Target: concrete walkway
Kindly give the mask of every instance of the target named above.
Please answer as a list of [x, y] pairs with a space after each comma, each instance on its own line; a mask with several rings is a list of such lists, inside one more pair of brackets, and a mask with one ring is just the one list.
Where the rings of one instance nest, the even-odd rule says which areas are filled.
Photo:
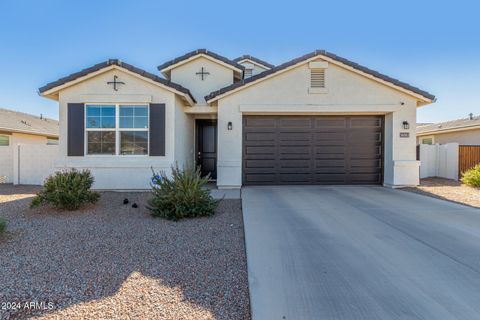
[[452, 203], [407, 192], [379, 187], [344, 187], [298, 186], [292, 187], [251, 187], [242, 189], [242, 201], [244, 218], [252, 315], [254, 320], [283, 319], [356, 319], [480, 319], [480, 211]]

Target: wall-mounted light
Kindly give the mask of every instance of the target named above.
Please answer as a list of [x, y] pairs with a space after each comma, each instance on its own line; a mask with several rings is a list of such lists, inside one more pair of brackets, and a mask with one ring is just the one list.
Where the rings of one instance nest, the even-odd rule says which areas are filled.
[[403, 120], [402, 127], [403, 125], [403, 129], [408, 130], [410, 128], [409, 123], [409, 122], [405, 120], [404, 122]]
[[233, 126], [232, 122], [228, 122], [227, 127], [228, 130], [231, 131], [233, 127]]

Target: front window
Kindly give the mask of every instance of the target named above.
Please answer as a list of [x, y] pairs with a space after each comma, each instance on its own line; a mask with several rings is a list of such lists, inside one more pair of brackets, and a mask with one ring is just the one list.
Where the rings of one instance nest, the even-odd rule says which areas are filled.
[[86, 150], [88, 155], [148, 155], [148, 105], [101, 104], [103, 105], [86, 104], [86, 136], [87, 146]]
[[9, 146], [9, 136], [7, 135], [0, 135], [0, 146]]
[[431, 145], [433, 144], [433, 138], [423, 138], [422, 140], [422, 144], [426, 144]]

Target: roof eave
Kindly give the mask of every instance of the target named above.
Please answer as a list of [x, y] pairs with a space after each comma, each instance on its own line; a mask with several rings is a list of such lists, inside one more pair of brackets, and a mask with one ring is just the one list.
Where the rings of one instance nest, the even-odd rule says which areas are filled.
[[[130, 65], [118, 63], [110, 62], [115, 60], [110, 59], [104, 66], [100, 67], [96, 70], [74, 78], [76, 74], [80, 74], [82, 71], [75, 73], [69, 76], [65, 77], [39, 88], [38, 92], [41, 96], [58, 101], [58, 92], [66, 88], [111, 70], [117, 69], [148, 82], [163, 88], [166, 90], [184, 97], [187, 102], [192, 106], [197, 102], [189, 90], [171, 82], [165, 79], [159, 80], [160, 78], [154, 75]], [[73, 78], [68, 81], [64, 81], [69, 77]], [[179, 87], [184, 90], [179, 90], [173, 86]], [[172, 86], [163, 83], [161, 82], [166, 82]], [[58, 86], [54, 84], [58, 82]], [[95, 66], [101, 65], [99, 64]]]
[[[216, 101], [226, 96], [247, 88], [265, 80], [269, 79], [277, 75], [288, 71], [300, 65], [320, 57], [344, 68], [360, 74], [403, 92], [412, 96], [423, 103], [422, 105], [430, 104], [436, 101], [435, 96], [429, 94], [427, 96], [409, 89], [413, 87], [406, 84], [395, 79], [382, 75], [382, 77], [392, 80], [390, 81], [375, 76], [374, 74], [381, 74], [377, 72], [361, 66], [327, 52], [324, 50], [317, 50], [317, 51], [307, 54], [299, 58], [297, 58], [250, 78], [243, 84], [239, 83], [231, 85], [211, 93], [205, 97], [206, 102], [209, 103]], [[229, 87], [233, 88], [222, 93], [219, 93]], [[406, 87], [393, 83], [398, 82]], [[349, 64], [345, 64], [346, 60]], [[354, 67], [355, 65], [359, 68]]]
[[430, 135], [447, 133], [452, 132], [465, 131], [472, 130], [476, 130], [480, 129], [480, 124], [474, 124], [476, 125], [457, 127], [440, 130], [432, 130], [421, 132], [417, 132], [416, 134], [417, 136], [421, 136]]

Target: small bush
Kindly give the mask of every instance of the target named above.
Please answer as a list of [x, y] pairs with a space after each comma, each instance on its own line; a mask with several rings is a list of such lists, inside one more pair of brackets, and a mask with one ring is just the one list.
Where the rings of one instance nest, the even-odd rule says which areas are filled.
[[168, 178], [164, 171], [157, 175], [154, 171], [151, 185], [152, 185], [153, 198], [149, 200], [147, 208], [150, 210], [152, 215], [175, 221], [185, 218], [189, 218], [214, 215], [218, 202], [211, 197], [209, 190], [203, 188], [208, 181], [208, 177], [201, 178], [200, 169], [186, 169], [180, 170], [177, 165], [172, 168], [172, 178]]
[[0, 218], [0, 233], [1, 235], [4, 231], [6, 227], [6, 221], [2, 218]]
[[73, 210], [77, 210], [85, 203], [95, 203], [100, 197], [99, 193], [90, 190], [93, 183], [94, 179], [89, 170], [80, 171], [74, 170], [57, 172], [47, 178], [42, 189], [40, 191], [34, 198], [31, 203], [31, 208], [46, 204], [50, 204], [59, 209]]
[[470, 169], [463, 173], [461, 180], [464, 184], [475, 187], [480, 187], [480, 164], [477, 164], [476, 166]]

